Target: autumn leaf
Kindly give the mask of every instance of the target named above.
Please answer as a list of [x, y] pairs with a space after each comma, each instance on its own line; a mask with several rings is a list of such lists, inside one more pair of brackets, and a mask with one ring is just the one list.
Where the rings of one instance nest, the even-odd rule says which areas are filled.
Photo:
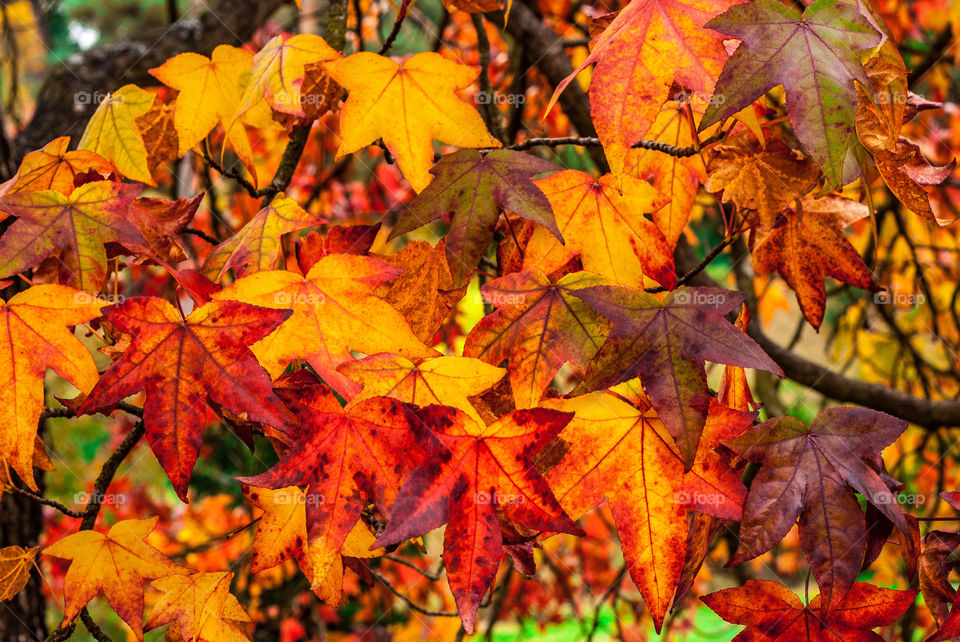
[[[183, 155], [199, 143], [219, 124], [224, 124], [235, 112], [240, 102], [240, 76], [249, 70], [253, 63], [253, 56], [249, 51], [227, 45], [218, 45], [209, 57], [190, 52], [180, 54], [169, 59], [161, 66], [148, 71], [165, 85], [178, 91], [175, 104], [174, 124], [178, 135], [178, 154]], [[250, 145], [242, 128], [227, 131], [228, 138], [241, 158], [249, 154]], [[237, 145], [235, 136], [244, 136], [243, 140]]]
[[73, 620], [87, 603], [99, 594], [103, 594], [121, 619], [131, 628], [138, 639], [143, 637], [143, 614], [144, 604], [142, 578], [154, 579], [177, 574], [188, 574], [189, 570], [174, 563], [145, 540], [157, 525], [158, 517], [142, 520], [130, 519], [117, 522], [104, 534], [91, 530], [85, 530], [65, 537], [44, 549], [45, 555], [71, 560], [65, 579], [65, 621]]
[[338, 370], [363, 386], [363, 390], [351, 401], [351, 405], [375, 396], [385, 396], [421, 406], [438, 404], [458, 408], [478, 421], [482, 420], [467, 398], [483, 393], [495, 385], [507, 373], [504, 369], [489, 365], [478, 359], [454, 356], [444, 356], [422, 360], [416, 364], [400, 356], [382, 353], [342, 364]]
[[286, 271], [259, 272], [238, 280], [212, 297], [217, 300], [235, 300], [265, 307], [292, 311], [291, 317], [272, 334], [252, 347], [254, 353], [272, 377], [278, 377], [292, 360], [303, 359], [332, 387], [343, 396], [351, 397], [360, 387], [335, 369], [342, 363], [352, 359], [351, 350], [369, 354], [387, 351], [412, 359], [436, 356], [435, 352], [416, 339], [403, 316], [387, 303], [371, 294], [379, 285], [397, 276], [400, 271], [372, 257], [338, 254], [325, 256], [316, 263], [305, 276]]
[[146, 243], [136, 226], [127, 219], [127, 209], [143, 188], [139, 185], [108, 181], [96, 181], [79, 186], [68, 196], [53, 190], [15, 193], [0, 197], [0, 211], [17, 217], [0, 238], [0, 279], [35, 268], [41, 261], [59, 252], [57, 267], [61, 283], [90, 292], [99, 292], [107, 279], [107, 257], [104, 245], [111, 242], [125, 241]]
[[107, 176], [116, 169], [98, 154], [87, 151], [68, 151], [70, 137], [62, 136], [51, 141], [41, 149], [29, 153], [24, 156], [14, 182], [6, 193], [29, 191], [55, 190], [69, 196], [75, 187], [75, 178], [91, 170]]
[[720, 145], [713, 148], [705, 188], [711, 193], [721, 193], [722, 202], [735, 204], [737, 208], [757, 211], [763, 228], [772, 228], [780, 212], [794, 201], [803, 197], [815, 186], [820, 174], [819, 169], [801, 153], [790, 148], [780, 138], [773, 138], [762, 148], [752, 140], [746, 144]]
[[750, 488], [740, 529], [740, 546], [730, 564], [739, 564], [768, 550], [782, 539], [799, 518], [800, 543], [824, 597], [823, 613], [826, 619], [856, 579], [865, 551], [865, 521], [853, 491], [860, 493], [904, 533], [908, 528], [902, 510], [884, 481], [865, 459], [876, 454], [896, 439], [906, 429], [906, 422], [878, 411], [843, 406], [826, 409], [808, 426], [796, 418], [782, 417], [766, 421], [726, 444], [745, 459], [762, 465]]
[[872, 155], [879, 173], [893, 194], [911, 210], [929, 220], [944, 225], [952, 223], [957, 217], [931, 205], [927, 188], [940, 184], [951, 175], [955, 166], [955, 159], [945, 166], [933, 166], [926, 160], [917, 144], [901, 135], [902, 124], [917, 113], [915, 108], [910, 114], [907, 109], [911, 98], [905, 64], [895, 46], [888, 40], [865, 65], [872, 92], [861, 85], [857, 86], [858, 104], [856, 116], [856, 132], [865, 149]]
[[360, 518], [368, 502], [373, 502], [384, 515], [395, 497], [405, 473], [419, 463], [420, 454], [411, 423], [416, 421], [411, 410], [398, 401], [380, 397], [365, 400], [346, 410], [342, 408], [333, 393], [310, 372], [299, 369], [278, 380], [277, 392], [296, 414], [300, 423], [299, 433], [295, 435], [289, 451], [276, 466], [258, 476], [239, 478], [241, 482], [255, 486], [277, 489], [293, 486], [305, 486], [306, 519], [313, 589], [322, 582], [333, 565], [339, 562], [341, 548]]
[[652, 204], [659, 199], [656, 191], [647, 183], [629, 176], [623, 176], [619, 192], [610, 173], [598, 178], [576, 170], [566, 170], [537, 181], [537, 186], [547, 195], [564, 240], [557, 235], [548, 235], [545, 229], [536, 229], [524, 251], [524, 270], [536, 269], [550, 275], [574, 257], [579, 257], [585, 270], [607, 278], [616, 283], [633, 287], [643, 287], [645, 275], [670, 289], [677, 286], [672, 249], [660, 230], [644, 216], [656, 209]]
[[821, 595], [816, 595], [806, 607], [794, 593], [778, 582], [750, 579], [742, 586], [727, 589], [704, 596], [700, 599], [727, 622], [748, 626], [733, 639], [744, 642], [751, 640], [779, 640], [820, 642], [881, 641], [881, 637], [870, 631], [875, 628], [892, 624], [909, 608], [916, 598], [917, 590], [892, 590], [857, 581], [842, 598], [829, 617], [820, 613]]
[[146, 625], [147, 631], [169, 623], [168, 640], [174, 629], [180, 639], [201, 642], [243, 642], [249, 639], [235, 623], [247, 623], [251, 620], [236, 598], [229, 591], [234, 573], [230, 572], [199, 572], [188, 575], [168, 575], [155, 580], [150, 584], [163, 594], [151, 610]]
[[25, 587], [29, 579], [39, 547], [25, 549], [19, 546], [8, 546], [0, 549], [0, 602], [10, 600]]
[[403, 271], [398, 276], [378, 288], [375, 293], [396, 308], [406, 319], [417, 338], [427, 344], [431, 344], [437, 331], [466, 292], [467, 284], [456, 288], [448, 263], [442, 241], [435, 247], [424, 241], [411, 241], [398, 253], [386, 255], [376, 255], [378, 259]]
[[544, 407], [575, 413], [574, 417], [542, 457], [553, 456], [553, 449], [563, 453], [562, 459], [546, 475], [547, 481], [561, 505], [571, 516], [579, 517], [605, 500], [613, 514], [627, 567], [659, 632], [670, 603], [683, 566], [687, 534], [686, 507], [681, 503], [684, 468], [673, 440], [654, 411], [645, 412], [607, 392], [594, 392], [568, 399], [548, 399], [543, 402]]
[[186, 259], [186, 255], [182, 246], [176, 236], [182, 232], [193, 219], [205, 195], [202, 191], [191, 199], [183, 198], [173, 200], [151, 197], [138, 198], [130, 204], [127, 214], [141, 233], [146, 244], [141, 246], [134, 241], [123, 239], [122, 244], [140, 255], [139, 259], [158, 258], [169, 264], [176, 264]]
[[802, 15], [796, 8], [773, 0], [755, 0], [748, 3], [735, 5], [726, 12], [707, 23], [706, 27], [743, 40], [723, 69], [700, 126], [702, 130], [734, 114], [777, 85], [784, 85], [788, 116], [799, 141], [821, 168], [830, 186], [839, 187], [853, 180], [859, 169], [850, 148], [857, 143], [855, 132], [856, 80], [867, 86], [869, 82], [860, 59], [860, 52], [879, 44], [882, 36], [854, 4], [818, 0], [806, 8]]
[[253, 58], [253, 65], [243, 90], [235, 116], [241, 116], [264, 100], [270, 108], [279, 112], [302, 117], [306, 115], [301, 90], [306, 74], [305, 65], [316, 63], [328, 63], [339, 58], [340, 54], [328, 45], [326, 41], [318, 35], [304, 33], [286, 38], [282, 35], [274, 36]]
[[[695, 203], [698, 187], [707, 177], [703, 158], [699, 155], [688, 157], [667, 156], [658, 150], [632, 149], [626, 158], [626, 173], [643, 180], [651, 180], [654, 187], [666, 203], [652, 212], [653, 221], [665, 237], [669, 246], [674, 247], [682, 234]], [[646, 136], [647, 140], [664, 143], [677, 147], [687, 147], [694, 144], [693, 131], [685, 105], [680, 102], [668, 102], [659, 112]]]
[[113, 165], [119, 173], [128, 178], [152, 186], [156, 185], [149, 170], [148, 163], [148, 153], [136, 121], [140, 117], [149, 112], [154, 102], [154, 95], [132, 84], [127, 84], [114, 92], [106, 94], [95, 112], [91, 117], [78, 144], [78, 149], [97, 153]]
[[835, 196], [827, 196], [820, 198], [801, 201], [797, 208], [784, 210], [778, 225], [770, 229], [754, 229], [749, 238], [755, 267], [760, 275], [777, 271], [794, 291], [804, 316], [814, 328], [819, 329], [823, 318], [826, 301], [824, 278], [828, 276], [865, 290], [879, 290], [860, 255], [847, 238], [843, 230], [856, 221], [869, 216], [869, 209], [862, 203]]
[[630, 146], [644, 137], [653, 125], [662, 106], [670, 97], [670, 89], [674, 82], [703, 96], [710, 93], [727, 57], [720, 34], [704, 28], [706, 22], [732, 5], [734, 0], [632, 0], [595, 39], [591, 53], [574, 72], [558, 85], [547, 109], [549, 111], [565, 87], [590, 64], [597, 63], [591, 77], [590, 95], [591, 115], [618, 186]]
[[[314, 559], [317, 555], [316, 551], [308, 545], [308, 535], [306, 517], [306, 496], [303, 490], [294, 486], [275, 490], [244, 486], [244, 496], [264, 512], [260, 515], [253, 546], [251, 572], [257, 573], [276, 566], [288, 559], [294, 559], [313, 586], [317, 596], [331, 606], [339, 606], [342, 596], [343, 562], [335, 559], [325, 577], [314, 582]], [[370, 550], [375, 538], [363, 522], [358, 521], [338, 551], [341, 555], [360, 558], [376, 557], [384, 554], [383, 549]], [[320, 562], [324, 559], [321, 553]]]
[[[307, 233], [299, 238], [296, 243], [296, 252], [297, 263], [302, 273], [306, 273], [322, 258], [330, 254], [345, 254], [368, 255], [381, 227], [380, 222], [372, 225], [351, 225], [345, 226], [335, 225], [328, 228], [324, 235], [315, 230]], [[399, 261], [401, 252], [392, 256]], [[412, 251], [408, 254], [418, 254]], [[382, 256], [376, 257], [383, 260]]]
[[459, 97], [456, 92], [472, 85], [480, 71], [452, 61], [432, 52], [420, 52], [401, 63], [370, 52], [360, 52], [330, 64], [327, 72], [350, 94], [340, 113], [341, 142], [337, 154], [337, 159], [362, 148], [381, 138], [414, 190], [421, 193], [431, 181], [429, 170], [433, 163], [433, 139], [461, 147], [501, 147], [500, 143], [489, 134], [476, 108]]
[[604, 319], [576, 297], [579, 291], [604, 283], [603, 279], [585, 272], [570, 274], [553, 283], [541, 272], [535, 270], [509, 274], [485, 284], [482, 289], [483, 297], [497, 309], [476, 324], [467, 337], [463, 356], [478, 358], [496, 366], [507, 360], [514, 400], [518, 408], [536, 407], [560, 367], [569, 362], [582, 370], [598, 351], [610, 328]]
[[103, 304], [86, 293], [59, 285], [41, 284], [16, 294], [0, 308], [0, 323], [5, 339], [0, 346], [0, 370], [3, 382], [0, 393], [0, 459], [9, 464], [32, 490], [37, 491], [33, 471], [38, 424], [44, 404], [44, 374], [48, 366], [84, 393], [89, 392], [97, 382], [98, 374], [93, 358], [87, 349], [74, 335], [70, 328], [99, 316]]
[[495, 227], [502, 211], [508, 211], [540, 225], [562, 242], [550, 203], [533, 180], [533, 176], [558, 170], [555, 165], [531, 155], [509, 150], [496, 150], [485, 154], [474, 150], [460, 150], [441, 159], [430, 171], [435, 177], [400, 216], [390, 235], [391, 239], [416, 229], [448, 214], [452, 214], [449, 231], [445, 237], [446, 256], [455, 285], [461, 285], [470, 279], [493, 238]]
[[304, 210], [298, 203], [281, 192], [268, 205], [264, 207], [237, 232], [228, 239], [215, 247], [208, 255], [204, 263], [203, 271], [211, 277], [219, 280], [232, 268], [239, 277], [257, 272], [275, 269], [283, 249], [282, 235], [305, 229], [320, 223], [318, 219]]
[[451, 589], [465, 630], [472, 635], [477, 610], [496, 573], [503, 550], [500, 517], [534, 530], [582, 534], [581, 528], [567, 516], [532, 463], [533, 456], [555, 437], [572, 418], [572, 414], [541, 408], [514, 411], [489, 426], [478, 423], [462, 412], [442, 406], [428, 406], [419, 413], [419, 418], [430, 430], [430, 438], [422, 437], [420, 442], [427, 451], [425, 462], [407, 476], [391, 509], [388, 524], [376, 542], [377, 546], [387, 546], [421, 535], [446, 523], [443, 556]]
[[917, 566], [919, 583], [924, 602], [938, 623], [943, 623], [947, 617], [949, 604], [955, 599], [957, 592], [950, 581], [950, 576], [953, 565], [952, 554], [960, 545], [960, 533], [954, 533], [932, 530], [926, 533], [921, 540]]
[[148, 442], [181, 500], [186, 501], [189, 480], [200, 449], [208, 408], [224, 408], [249, 420], [265, 423], [282, 432], [291, 431], [287, 411], [273, 393], [270, 378], [247, 347], [274, 330], [290, 315], [289, 311], [266, 309], [234, 301], [213, 301], [194, 310], [185, 320], [168, 301], [154, 297], [135, 297], [104, 309], [103, 315], [117, 330], [131, 335], [131, 343], [121, 356], [102, 376], [77, 413], [86, 414], [108, 410], [128, 396], [140, 391], [146, 391], [143, 420]]
[[686, 469], [693, 465], [710, 400], [705, 371], [705, 361], [762, 369], [782, 375], [780, 368], [752, 340], [729, 323], [723, 316], [739, 307], [745, 297], [742, 293], [712, 288], [681, 288], [667, 295], [662, 303], [652, 296], [629, 288], [602, 285], [579, 290], [572, 293], [612, 322], [611, 334], [591, 363], [581, 388], [594, 390], [609, 387], [638, 376], [651, 403], [677, 443]]

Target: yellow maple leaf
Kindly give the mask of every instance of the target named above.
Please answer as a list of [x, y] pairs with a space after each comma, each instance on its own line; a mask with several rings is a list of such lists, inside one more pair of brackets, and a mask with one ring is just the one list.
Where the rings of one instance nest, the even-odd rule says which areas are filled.
[[92, 530], [82, 531], [63, 538], [45, 549], [44, 554], [72, 561], [65, 576], [65, 620], [73, 620], [87, 603], [99, 594], [103, 594], [123, 621], [127, 623], [140, 640], [143, 636], [143, 618], [144, 598], [141, 578], [155, 579], [173, 574], [187, 574], [189, 570], [174, 563], [144, 540], [157, 525], [158, 517], [143, 520], [131, 519], [118, 522], [111, 527], [106, 535]]
[[33, 472], [37, 427], [43, 405], [43, 378], [46, 368], [50, 367], [83, 392], [89, 392], [97, 382], [98, 372], [91, 354], [67, 327], [97, 318], [102, 302], [83, 292], [61, 285], [42, 284], [19, 293], [0, 306], [0, 328], [5, 339], [0, 343], [0, 459], [5, 460], [31, 489], [36, 490]]
[[77, 175], [90, 170], [108, 175], [116, 169], [98, 154], [87, 151], [68, 151], [70, 136], [63, 136], [53, 140], [41, 149], [28, 153], [22, 161], [14, 182], [7, 192], [54, 190], [68, 195], [74, 190], [74, 180]]
[[[246, 50], [226, 45], [219, 45], [212, 53], [210, 58], [191, 52], [181, 54], [168, 60], [161, 66], [150, 70], [151, 74], [167, 86], [179, 91], [175, 105], [174, 123], [179, 139], [179, 155], [183, 154], [203, 140], [217, 124], [224, 123], [236, 112], [241, 100], [240, 77], [253, 66], [253, 54]], [[246, 166], [252, 157], [251, 146], [241, 125], [227, 131], [227, 139]]]
[[458, 96], [456, 92], [469, 86], [478, 78], [478, 70], [446, 59], [434, 52], [421, 52], [401, 63], [370, 52], [360, 52], [330, 64], [328, 68], [332, 78], [348, 91], [349, 96], [340, 113], [341, 143], [337, 153], [337, 159], [362, 148], [381, 138], [395, 158], [408, 181], [418, 193], [430, 183], [434, 152], [432, 143], [433, 139], [461, 147], [501, 147], [500, 143], [489, 134], [476, 108]]
[[39, 548], [37, 547], [26, 549], [19, 546], [8, 546], [0, 550], [0, 601], [8, 600], [21, 591], [29, 579], [29, 573]]
[[321, 258], [305, 276], [282, 270], [258, 272], [240, 279], [213, 296], [217, 300], [234, 300], [275, 309], [293, 309], [293, 314], [277, 330], [250, 347], [264, 367], [276, 379], [294, 359], [304, 359], [335, 390], [348, 397], [359, 391], [359, 386], [335, 369], [338, 365], [352, 358], [351, 349], [368, 354], [389, 351], [411, 358], [436, 357], [436, 352], [417, 340], [407, 322], [396, 309], [371, 293], [382, 283], [396, 276], [400, 271], [370, 256], [334, 254]]
[[363, 391], [354, 398], [351, 403], [377, 396], [387, 396], [406, 402], [422, 406], [437, 404], [455, 407], [466, 412], [477, 421], [482, 421], [480, 416], [469, 401], [468, 397], [481, 394], [497, 383], [506, 373], [505, 369], [493, 366], [475, 358], [448, 356], [426, 359], [417, 364], [401, 356], [390, 354], [376, 354], [343, 364], [337, 370], [364, 386]]
[[91, 118], [78, 144], [78, 149], [95, 152], [113, 164], [119, 173], [126, 177], [152, 186], [156, 186], [148, 167], [148, 154], [136, 120], [149, 112], [154, 102], [154, 95], [133, 84], [128, 84], [115, 91], [106, 95]]
[[230, 622], [251, 622], [249, 617], [237, 599], [229, 592], [233, 572], [199, 572], [188, 575], [168, 575], [152, 582], [153, 587], [163, 592], [162, 598], [152, 607], [146, 626], [148, 630], [170, 623], [167, 639], [178, 639], [194, 642], [242, 642], [248, 640], [247, 636]]

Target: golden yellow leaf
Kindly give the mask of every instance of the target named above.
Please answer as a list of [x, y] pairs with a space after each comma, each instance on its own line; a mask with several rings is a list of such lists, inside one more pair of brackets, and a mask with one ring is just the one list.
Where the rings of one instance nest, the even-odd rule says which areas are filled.
[[420, 52], [402, 63], [368, 52], [361, 52], [337, 61], [328, 66], [331, 75], [350, 95], [340, 111], [341, 143], [337, 153], [337, 159], [362, 148], [381, 138], [395, 158], [408, 181], [418, 193], [432, 181], [429, 170], [433, 163], [434, 152], [432, 142], [436, 140], [461, 147], [501, 147], [500, 143], [489, 134], [476, 108], [458, 96], [457, 92], [471, 85], [477, 78], [479, 70], [448, 60], [433, 52]]
[[152, 186], [156, 185], [149, 170], [147, 150], [136, 121], [150, 110], [154, 101], [154, 95], [133, 84], [128, 84], [115, 91], [106, 95], [89, 121], [78, 145], [78, 149], [95, 152], [113, 164], [119, 173], [126, 177]]

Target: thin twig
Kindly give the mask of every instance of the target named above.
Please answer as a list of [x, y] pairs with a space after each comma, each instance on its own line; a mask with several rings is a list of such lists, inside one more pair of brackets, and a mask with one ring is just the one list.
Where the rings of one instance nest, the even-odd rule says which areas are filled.
[[402, 600], [413, 610], [424, 615], [435, 617], [459, 617], [459, 612], [437, 611], [426, 609], [418, 605], [405, 595], [400, 593], [384, 576], [374, 569], [370, 569], [371, 574], [377, 579], [382, 582], [389, 591]]

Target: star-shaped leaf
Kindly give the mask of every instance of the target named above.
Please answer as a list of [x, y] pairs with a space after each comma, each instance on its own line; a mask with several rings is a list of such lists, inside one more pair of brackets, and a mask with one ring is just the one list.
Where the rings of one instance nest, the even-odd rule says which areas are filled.
[[537, 181], [537, 185], [548, 197], [564, 240], [540, 228], [536, 229], [525, 249], [523, 269], [535, 269], [550, 274], [562, 267], [573, 257], [579, 256], [585, 270], [608, 278], [613, 282], [633, 287], [643, 287], [645, 275], [668, 288], [676, 287], [676, 278], [672, 249], [658, 227], [644, 216], [656, 209], [653, 204], [659, 199], [657, 192], [647, 183], [630, 176], [623, 176], [619, 191], [614, 184], [613, 176], [609, 174], [597, 178], [576, 170], [567, 170]]
[[[334, 560], [325, 577], [314, 580], [314, 558], [318, 557], [317, 550], [309, 545], [306, 515], [307, 497], [303, 490], [294, 486], [275, 490], [244, 486], [244, 496], [263, 511], [259, 519], [253, 546], [251, 572], [257, 573], [276, 566], [288, 559], [294, 559], [312, 586], [317, 596], [331, 606], [337, 606], [342, 598], [343, 560]], [[375, 538], [362, 520], [357, 522], [339, 550], [340, 555], [358, 558], [378, 557], [386, 552], [382, 549], [370, 550]], [[323, 563], [324, 554], [320, 552], [319, 557]]]
[[477, 610], [496, 573], [503, 550], [500, 515], [527, 528], [551, 532], [583, 533], [565, 513], [532, 463], [533, 456], [559, 433], [571, 418], [572, 414], [541, 408], [514, 411], [488, 426], [476, 422], [463, 412], [441, 406], [427, 406], [418, 416], [431, 432], [419, 439], [428, 451], [425, 462], [408, 475], [393, 505], [387, 526], [376, 542], [384, 547], [421, 535], [446, 523], [443, 554], [449, 581], [465, 630], [472, 634]]
[[863, 582], [856, 582], [828, 617], [821, 614], [821, 595], [816, 595], [806, 607], [793, 592], [778, 582], [751, 579], [741, 586], [712, 593], [701, 598], [703, 602], [728, 622], [748, 627], [734, 638], [738, 642], [757, 640], [780, 640], [786, 642], [820, 642], [881, 641], [881, 637], [871, 631], [875, 628], [892, 624], [909, 608], [916, 598], [917, 590], [900, 591], [877, 587]]
[[878, 411], [849, 407], [834, 407], [824, 411], [808, 426], [796, 418], [784, 417], [768, 420], [726, 444], [745, 459], [762, 465], [750, 488], [740, 529], [740, 546], [730, 564], [738, 564], [767, 551], [780, 541], [799, 519], [800, 543], [824, 597], [824, 617], [828, 617], [855, 580], [864, 556], [866, 536], [864, 516], [854, 494], [858, 491], [904, 533], [908, 528], [902, 510], [884, 481], [866, 460], [894, 441], [906, 429], [906, 422]]
[[762, 369], [782, 375], [781, 370], [752, 339], [729, 323], [723, 316], [739, 307], [745, 297], [742, 293], [712, 288], [681, 288], [669, 294], [662, 303], [652, 296], [633, 289], [617, 286], [596, 286], [572, 293], [614, 323], [609, 337], [590, 365], [582, 389], [606, 388], [638, 376], [660, 418], [676, 440], [686, 469], [693, 465], [711, 399], [704, 369], [705, 361]]
[[398, 275], [398, 270], [370, 256], [337, 254], [322, 257], [305, 276], [287, 271], [258, 272], [237, 281], [214, 295], [213, 299], [242, 301], [266, 307], [294, 311], [289, 319], [275, 332], [253, 347], [254, 352], [272, 377], [278, 377], [292, 360], [303, 359], [332, 387], [344, 396], [352, 397], [359, 389], [358, 385], [335, 369], [341, 364], [352, 359], [352, 350], [368, 354], [391, 352], [412, 359], [436, 356], [436, 352], [427, 347], [416, 338], [403, 316], [387, 303], [371, 293], [381, 284]]
[[739, 111], [780, 83], [785, 87], [788, 117], [801, 144], [820, 166], [830, 185], [838, 187], [855, 179], [858, 169], [850, 148], [855, 144], [856, 80], [869, 87], [859, 53], [878, 44], [882, 38], [869, 19], [860, 13], [856, 4], [819, 0], [808, 6], [802, 14], [793, 6], [770, 0], [755, 0], [735, 6], [706, 24], [708, 28], [744, 40], [725, 66], [716, 84], [714, 95], [700, 125], [701, 130]]
[[474, 358], [451, 356], [444, 356], [422, 360], [416, 364], [401, 356], [382, 353], [342, 364], [338, 370], [363, 386], [363, 391], [352, 400], [352, 404], [376, 396], [386, 396], [420, 406], [439, 404], [458, 408], [479, 421], [480, 417], [467, 398], [482, 394], [502, 379], [507, 371]]
[[[152, 586], [163, 593], [160, 598], [152, 607], [146, 625], [148, 631], [168, 623], [179, 635], [179, 639], [200, 642], [244, 642], [249, 639], [244, 632], [233, 623], [250, 623], [250, 618], [237, 599], [229, 590], [233, 576], [233, 572], [198, 572], [188, 575], [170, 575], [154, 580]], [[168, 639], [173, 638], [172, 631], [168, 631]]]
[[779, 225], [767, 230], [755, 229], [751, 235], [751, 250], [758, 273], [778, 272], [795, 292], [803, 315], [813, 327], [819, 329], [823, 318], [826, 300], [824, 277], [829, 276], [864, 290], [878, 290], [870, 271], [857, 251], [846, 237], [844, 229], [856, 221], [869, 216], [869, 209], [862, 203], [835, 196], [826, 196], [802, 201], [797, 208], [784, 211]]
[[609, 326], [605, 320], [576, 297], [577, 292], [603, 283], [603, 279], [585, 272], [570, 274], [553, 284], [542, 272], [534, 270], [509, 274], [484, 285], [482, 289], [484, 299], [496, 307], [496, 311], [480, 320], [468, 335], [464, 349], [464, 356], [478, 358], [496, 366], [507, 360], [515, 403], [518, 408], [535, 407], [559, 369], [568, 361], [582, 370], [597, 352], [606, 337]]
[[48, 366], [86, 394], [93, 388], [98, 378], [97, 368], [90, 353], [69, 328], [97, 317], [103, 304], [86, 293], [57, 285], [42, 283], [17, 294], [0, 307], [0, 328], [4, 339], [0, 343], [0, 460], [10, 465], [31, 489], [36, 490], [33, 471], [37, 430], [44, 403], [44, 374]]
[[454, 281], [458, 285], [470, 279], [492, 240], [501, 211], [506, 210], [542, 226], [562, 242], [563, 238], [557, 228], [550, 202], [533, 181], [533, 175], [556, 171], [555, 165], [531, 155], [510, 150], [497, 150], [484, 154], [474, 150], [460, 150], [442, 158], [430, 171], [436, 177], [422, 192], [411, 201], [392, 231], [390, 238], [409, 232], [448, 214], [453, 215], [445, 241], [446, 255]]
[[590, 96], [591, 114], [612, 171], [619, 181], [630, 146], [642, 138], [651, 128], [661, 107], [669, 98], [673, 83], [703, 95], [710, 93], [727, 57], [720, 34], [704, 28], [705, 23], [731, 5], [734, 0], [632, 0], [596, 38], [590, 54], [571, 75], [558, 85], [548, 109], [555, 103], [559, 94], [588, 64], [597, 63], [591, 77]]
[[323, 222], [307, 212], [294, 200], [280, 192], [267, 206], [262, 209], [236, 233], [213, 249], [205, 260], [203, 270], [212, 278], [221, 279], [226, 272], [232, 269], [241, 277], [256, 272], [274, 269], [282, 252], [282, 235], [305, 229]]
[[131, 335], [131, 343], [116, 362], [105, 372], [77, 413], [82, 414], [108, 410], [131, 394], [146, 390], [143, 422], [150, 445], [181, 499], [187, 502], [187, 487], [200, 449], [209, 406], [244, 415], [247, 420], [265, 423], [282, 432], [290, 432], [289, 414], [274, 394], [269, 376], [258, 363], [248, 347], [274, 330], [291, 315], [289, 311], [267, 309], [234, 301], [213, 301], [194, 310], [185, 320], [168, 301], [154, 297], [135, 297], [104, 309], [104, 317], [118, 330]]
[[709, 176], [705, 184], [707, 191], [714, 193], [722, 192], [721, 200], [726, 203], [733, 203], [740, 209], [756, 210], [764, 227], [769, 228], [773, 226], [780, 211], [796, 200], [806, 195], [815, 185], [820, 175], [819, 169], [801, 153], [790, 148], [780, 138], [773, 138], [763, 147], [752, 141], [745, 144], [719, 145], [713, 148], [709, 168]]
[[96, 153], [111, 163], [119, 173], [128, 178], [152, 186], [156, 185], [149, 170], [148, 163], [148, 154], [136, 120], [151, 110], [155, 96], [133, 84], [128, 84], [115, 91], [106, 95], [91, 118], [78, 144], [78, 149]]
[[103, 594], [120, 617], [133, 631], [139, 640], [143, 637], [143, 618], [144, 600], [142, 578], [154, 579], [175, 574], [188, 574], [189, 570], [172, 562], [154, 547], [144, 541], [157, 524], [158, 517], [142, 520], [130, 519], [117, 522], [104, 534], [91, 530], [85, 530], [65, 537], [44, 549], [43, 554], [71, 560], [65, 579], [65, 620], [69, 621], [76, 617], [87, 603], [99, 594]]
[[341, 110], [340, 121], [341, 142], [337, 154], [338, 158], [362, 148], [381, 138], [395, 158], [408, 181], [417, 192], [423, 191], [431, 181], [429, 170], [433, 163], [433, 139], [461, 147], [500, 147], [500, 143], [489, 134], [476, 108], [457, 96], [457, 92], [471, 85], [477, 78], [479, 71], [430, 52], [420, 52], [401, 63], [370, 52], [361, 52], [329, 64], [328, 70], [333, 79], [346, 89], [349, 95]]
[[[190, 52], [183, 53], [169, 59], [161, 66], [151, 69], [150, 73], [166, 86], [178, 90], [175, 106], [174, 123], [179, 137], [178, 151], [181, 156], [202, 141], [217, 124], [226, 124], [228, 119], [235, 113], [240, 103], [240, 76], [249, 71], [253, 63], [253, 54], [247, 50], [226, 45], [218, 45], [209, 57]], [[241, 126], [228, 131], [228, 138], [242, 158], [249, 153], [250, 145]], [[239, 146], [232, 134], [243, 137]]]
[[8, 277], [35, 267], [43, 260], [59, 252], [58, 269], [61, 283], [90, 292], [99, 292], [107, 279], [107, 257], [104, 245], [110, 242], [126, 241], [146, 243], [138, 229], [128, 218], [127, 209], [143, 188], [139, 185], [108, 181], [96, 181], [79, 186], [68, 196], [53, 190], [8, 194], [0, 198], [0, 211], [16, 216], [18, 220], [9, 226], [0, 239], [0, 278]]
[[26, 191], [54, 190], [69, 195], [75, 187], [75, 177], [91, 170], [106, 176], [117, 170], [98, 154], [88, 151], [68, 151], [70, 137], [64, 136], [53, 140], [41, 149], [29, 153], [24, 157], [14, 181], [7, 193]]

